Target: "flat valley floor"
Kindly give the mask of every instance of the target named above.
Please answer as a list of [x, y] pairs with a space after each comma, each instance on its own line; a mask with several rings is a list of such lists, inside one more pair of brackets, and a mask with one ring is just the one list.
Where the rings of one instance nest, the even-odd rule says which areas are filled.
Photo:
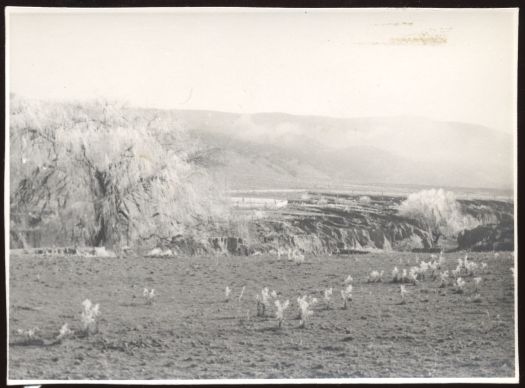
[[[475, 287], [473, 277], [466, 277], [465, 293], [457, 294], [453, 286], [439, 287], [439, 279], [425, 279], [415, 286], [406, 284], [406, 304], [401, 304], [400, 285], [392, 283], [391, 271], [396, 265], [400, 270], [430, 259], [428, 254], [384, 252], [345, 256], [308, 257], [300, 266], [277, 256], [147, 258], [129, 257], [122, 259], [42, 256], [11, 254], [9, 296], [9, 355], [8, 376], [12, 379], [142, 379], [186, 379], [392, 377], [514, 377], [514, 295], [513, 256], [510, 252], [469, 254], [470, 260], [488, 265], [473, 276], [482, 278], [478, 292], [481, 300], [474, 301]], [[100, 304], [99, 331], [85, 338], [75, 333], [56, 345], [52, 340], [65, 322], [78, 333], [81, 327], [82, 302], [87, 299]], [[280, 301], [291, 300], [280, 330], [271, 308], [265, 317], [257, 317], [255, 295], [264, 287], [275, 290]], [[299, 328], [297, 296], [310, 295], [319, 299], [305, 328]], [[353, 276], [353, 294], [347, 310], [342, 308], [341, 289], [347, 275]], [[446, 253], [446, 269], [453, 270], [466, 252]], [[367, 277], [372, 270], [384, 271], [383, 283], [366, 283]], [[35, 328], [38, 341], [28, 341], [16, 331]], [[143, 296], [144, 288], [155, 289], [156, 296], [149, 305]], [[323, 300], [322, 291], [332, 286], [334, 292], [328, 304]], [[224, 296], [226, 285], [232, 290], [229, 300]]]

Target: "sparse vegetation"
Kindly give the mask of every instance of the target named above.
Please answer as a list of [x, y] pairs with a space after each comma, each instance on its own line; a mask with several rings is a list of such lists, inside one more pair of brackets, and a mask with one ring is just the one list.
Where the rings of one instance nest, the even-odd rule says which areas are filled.
[[97, 318], [100, 314], [99, 308], [99, 304], [93, 305], [89, 299], [87, 299], [82, 302], [83, 310], [81, 316], [81, 320], [83, 332], [87, 335], [95, 333], [98, 331], [98, 323]]

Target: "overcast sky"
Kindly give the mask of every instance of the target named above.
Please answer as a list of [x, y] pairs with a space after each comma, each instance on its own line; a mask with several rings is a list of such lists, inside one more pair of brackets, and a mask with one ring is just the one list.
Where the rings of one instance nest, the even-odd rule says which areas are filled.
[[106, 98], [124, 100], [132, 105], [164, 108], [220, 110], [246, 113], [275, 111], [291, 113], [345, 117], [416, 115], [443, 120], [480, 124], [510, 133], [513, 129], [517, 33], [517, 10], [381, 10], [323, 11], [307, 10], [250, 12], [239, 10], [220, 11], [134, 12], [45, 13], [36, 11], [22, 13], [11, 10], [8, 29], [8, 55], [10, 91], [29, 97], [59, 99]]

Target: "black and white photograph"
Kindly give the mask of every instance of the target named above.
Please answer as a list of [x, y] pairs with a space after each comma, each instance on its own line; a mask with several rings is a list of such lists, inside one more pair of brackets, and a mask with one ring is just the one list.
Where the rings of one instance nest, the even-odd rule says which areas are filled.
[[89, 383], [170, 384], [425, 383], [447, 382], [518, 383], [519, 377], [517, 314], [517, 110], [518, 8], [70, 8], [6, 7], [4, 207], [8, 384]]

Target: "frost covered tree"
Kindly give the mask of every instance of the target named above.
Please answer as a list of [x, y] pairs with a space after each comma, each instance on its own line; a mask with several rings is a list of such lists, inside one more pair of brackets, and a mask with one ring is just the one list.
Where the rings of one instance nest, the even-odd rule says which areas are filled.
[[417, 220], [420, 224], [428, 229], [432, 233], [434, 246], [436, 246], [441, 236], [453, 236], [463, 230], [473, 228], [479, 225], [479, 221], [469, 215], [463, 214], [460, 203], [456, 199], [454, 193], [449, 191], [432, 189], [430, 190], [423, 190], [419, 192], [410, 194], [407, 199], [400, 204], [398, 208], [399, 214], [406, 217]]
[[46, 103], [12, 97], [10, 105], [10, 200], [13, 223], [26, 225], [28, 217], [44, 221], [66, 240], [94, 246], [113, 246], [124, 243], [153, 241], [157, 243], [170, 240], [173, 236], [208, 226], [225, 216], [225, 207], [204, 167], [213, 159], [210, 152], [191, 139], [170, 113], [133, 109], [114, 103], [103, 102], [75, 103]]

